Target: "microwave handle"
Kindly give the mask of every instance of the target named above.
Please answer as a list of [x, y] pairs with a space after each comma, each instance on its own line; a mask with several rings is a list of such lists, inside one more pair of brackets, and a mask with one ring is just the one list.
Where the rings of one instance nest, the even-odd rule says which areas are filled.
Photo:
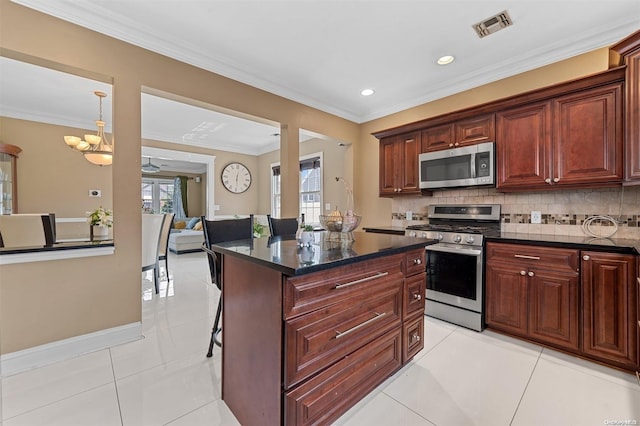
[[471, 156], [471, 176], [472, 178], [476, 178], [476, 153], [472, 153]]

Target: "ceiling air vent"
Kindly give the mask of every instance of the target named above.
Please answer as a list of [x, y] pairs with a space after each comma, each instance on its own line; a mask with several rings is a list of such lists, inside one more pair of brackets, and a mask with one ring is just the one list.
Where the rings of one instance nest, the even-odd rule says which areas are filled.
[[484, 20], [479, 23], [473, 25], [474, 29], [480, 38], [483, 38], [500, 30], [507, 27], [512, 25], [512, 21], [507, 11], [505, 10], [500, 13], [496, 15]]

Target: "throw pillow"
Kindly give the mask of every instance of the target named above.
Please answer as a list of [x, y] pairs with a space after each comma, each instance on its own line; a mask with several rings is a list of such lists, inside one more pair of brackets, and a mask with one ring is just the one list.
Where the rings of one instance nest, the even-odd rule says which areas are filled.
[[193, 229], [193, 228], [195, 225], [200, 219], [197, 217], [195, 217], [191, 219], [190, 220], [186, 225], [186, 229]]
[[200, 221], [198, 221], [193, 228], [193, 230], [201, 230], [203, 229], [202, 222]]
[[174, 229], [185, 229], [186, 227], [186, 222], [184, 221], [176, 221], [174, 224]]

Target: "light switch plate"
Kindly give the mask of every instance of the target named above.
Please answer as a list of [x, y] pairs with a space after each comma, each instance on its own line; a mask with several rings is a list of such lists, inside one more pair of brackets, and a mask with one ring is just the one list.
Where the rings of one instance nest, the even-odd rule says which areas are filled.
[[534, 224], [541, 224], [541, 212], [539, 211], [531, 211], [531, 223]]

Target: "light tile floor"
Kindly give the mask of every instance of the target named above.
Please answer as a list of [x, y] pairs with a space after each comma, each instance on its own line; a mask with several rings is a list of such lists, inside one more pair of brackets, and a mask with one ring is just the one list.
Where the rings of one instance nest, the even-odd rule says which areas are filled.
[[[210, 284], [207, 263], [203, 254], [170, 255], [169, 262], [172, 280], [163, 282], [160, 296], [153, 295], [151, 281], [142, 279], [143, 339], [7, 377], [2, 380], [2, 426], [18, 426], [170, 425], [175, 426], [212, 425], [237, 425], [235, 418], [220, 398], [220, 349], [216, 347], [213, 358], [205, 358], [211, 324], [215, 313], [218, 290]], [[336, 424], [353, 426], [422, 425], [581, 425], [640, 424], [640, 389], [634, 376], [488, 331], [478, 333], [425, 317], [425, 349], [410, 363], [385, 382], [338, 420]]]

